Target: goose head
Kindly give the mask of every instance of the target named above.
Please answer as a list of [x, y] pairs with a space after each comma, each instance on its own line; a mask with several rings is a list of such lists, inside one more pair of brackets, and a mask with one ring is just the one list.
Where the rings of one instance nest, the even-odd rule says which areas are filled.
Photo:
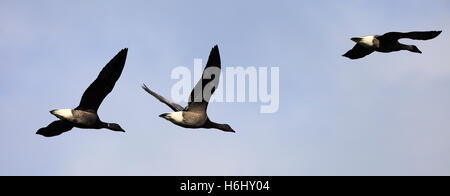
[[113, 131], [124, 132], [125, 132], [125, 130], [121, 128], [122, 127], [118, 124], [114, 123], [107, 123], [107, 127], [105, 127]]

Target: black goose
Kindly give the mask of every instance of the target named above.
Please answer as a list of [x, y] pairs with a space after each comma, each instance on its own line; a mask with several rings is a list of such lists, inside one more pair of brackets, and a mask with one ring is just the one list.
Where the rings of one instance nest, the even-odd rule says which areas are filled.
[[39, 129], [36, 133], [48, 137], [56, 136], [68, 131], [75, 127], [87, 129], [97, 129], [106, 128], [115, 131], [125, 132], [117, 123], [105, 123], [100, 120], [97, 114], [97, 110], [104, 99], [112, 90], [116, 82], [119, 78], [121, 74], [125, 64], [128, 49], [126, 48], [120, 51], [102, 70], [95, 81], [87, 88], [82, 97], [79, 106], [74, 109], [59, 109], [50, 111], [50, 113], [61, 119], [51, 123], [46, 127]]
[[406, 33], [396, 32], [390, 32], [383, 35], [377, 35], [351, 38], [352, 41], [356, 42], [356, 44], [353, 48], [343, 55], [351, 59], [358, 59], [366, 56], [370, 54], [375, 51], [380, 52], [386, 53], [398, 51], [402, 50], [406, 50], [417, 53], [423, 53], [414, 45], [406, 45], [398, 42], [399, 39], [407, 38], [417, 40], [427, 40], [432, 39], [438, 36], [442, 31], [426, 31], [424, 32], [410, 32]]
[[162, 114], [159, 116], [179, 126], [186, 128], [208, 128], [206, 129], [215, 128], [227, 132], [236, 132], [227, 124], [219, 124], [210, 120], [207, 115], [207, 108], [210, 98], [218, 86], [220, 77], [221, 63], [217, 44], [211, 51], [208, 61], [201, 78], [192, 91], [190, 95], [188, 106], [185, 108], [164, 98], [151, 90], [144, 84], [143, 84], [142, 88], [147, 92], [170, 107], [175, 112]]

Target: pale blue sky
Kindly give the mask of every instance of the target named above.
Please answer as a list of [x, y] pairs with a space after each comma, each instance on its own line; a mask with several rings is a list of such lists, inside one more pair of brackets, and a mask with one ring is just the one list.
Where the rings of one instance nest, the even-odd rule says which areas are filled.
[[[450, 175], [450, 37], [450, 4], [447, 0], [355, 1], [128, 1], [40, 1], [0, 0], [0, 175]], [[209, 106], [209, 116], [218, 122], [229, 123], [238, 133], [232, 134], [210, 130], [191, 130], [180, 128], [157, 116], [171, 110], [143, 91], [139, 85], [144, 82], [164, 96], [170, 97], [170, 89], [176, 81], [170, 79], [171, 70], [178, 65], [193, 68], [193, 58], [206, 58], [214, 44], [219, 44], [223, 66], [280, 66], [280, 110], [274, 114], [259, 114], [259, 103], [214, 103]], [[123, 134], [106, 130], [75, 130], [54, 138], [45, 138], [35, 134], [36, 130], [57, 119], [47, 111], [54, 109], [76, 107], [84, 91], [107, 62], [123, 47], [129, 47], [128, 59], [122, 75], [111, 94], [105, 99], [99, 111], [102, 120], [119, 123], [127, 132]], [[422, 51], [422, 55], [406, 52], [383, 54], [375, 53], [361, 60], [352, 61], [340, 56], [353, 46], [350, 37], [395, 31], [410, 31], [414, 30], [444, 30], [440, 36], [430, 41], [403, 41], [416, 44]]]

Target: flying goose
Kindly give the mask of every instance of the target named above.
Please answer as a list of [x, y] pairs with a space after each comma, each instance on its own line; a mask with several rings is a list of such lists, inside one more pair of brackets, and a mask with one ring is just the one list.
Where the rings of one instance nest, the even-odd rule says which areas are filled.
[[358, 59], [366, 56], [370, 54], [375, 51], [380, 52], [386, 53], [403, 50], [406, 50], [417, 53], [423, 53], [414, 45], [406, 45], [398, 42], [399, 39], [407, 38], [417, 40], [427, 40], [432, 39], [438, 36], [442, 31], [427, 31], [423, 32], [410, 32], [406, 33], [396, 32], [390, 32], [383, 35], [377, 35], [351, 38], [352, 41], [356, 42], [356, 44], [353, 48], [343, 55], [351, 59]]
[[227, 124], [219, 124], [210, 120], [207, 115], [207, 108], [209, 100], [219, 83], [221, 64], [218, 46], [216, 45], [211, 51], [208, 61], [201, 78], [192, 91], [189, 99], [188, 106], [184, 108], [181, 106], [168, 100], [149, 89], [144, 83], [142, 88], [157, 99], [171, 108], [174, 112], [162, 114], [159, 116], [179, 126], [186, 128], [206, 128], [208, 129], [213, 128], [228, 132], [236, 132]]
[[53, 122], [46, 127], [39, 129], [36, 134], [39, 134], [48, 137], [56, 136], [68, 131], [75, 127], [86, 129], [97, 129], [106, 128], [115, 131], [126, 132], [117, 123], [108, 123], [102, 122], [97, 114], [97, 110], [104, 99], [113, 89], [116, 82], [119, 78], [121, 74], [125, 64], [128, 49], [126, 48], [120, 51], [102, 70], [95, 81], [87, 88], [82, 97], [79, 106], [74, 109], [59, 109], [50, 111], [50, 113], [61, 119]]

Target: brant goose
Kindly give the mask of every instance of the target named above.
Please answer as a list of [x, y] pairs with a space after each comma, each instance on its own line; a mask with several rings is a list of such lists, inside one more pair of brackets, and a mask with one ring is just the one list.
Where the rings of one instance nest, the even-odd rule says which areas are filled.
[[370, 54], [375, 51], [380, 52], [386, 53], [403, 50], [406, 50], [417, 53], [423, 53], [414, 45], [406, 45], [398, 42], [399, 39], [407, 38], [417, 40], [427, 40], [432, 39], [438, 36], [442, 31], [428, 31], [424, 32], [411, 32], [407, 33], [395, 32], [390, 32], [380, 36], [380, 35], [351, 38], [352, 41], [356, 42], [356, 44], [353, 48], [343, 55], [351, 59], [358, 59], [366, 56]]
[[82, 97], [78, 107], [74, 109], [59, 109], [50, 111], [50, 113], [61, 119], [51, 123], [46, 127], [39, 129], [36, 134], [39, 134], [48, 137], [56, 136], [68, 131], [75, 127], [87, 129], [97, 129], [106, 128], [115, 131], [125, 132], [117, 123], [108, 123], [102, 122], [97, 114], [97, 110], [104, 99], [112, 90], [116, 82], [119, 78], [121, 74], [125, 64], [128, 49], [126, 48], [120, 51], [102, 70], [95, 81], [87, 88]]
[[207, 115], [207, 108], [210, 98], [219, 84], [221, 65], [218, 46], [216, 45], [211, 51], [208, 61], [201, 78], [192, 91], [189, 99], [188, 106], [185, 108], [164, 98], [151, 90], [144, 84], [142, 86], [143, 89], [160, 101], [164, 103], [171, 108], [175, 112], [162, 114], [159, 116], [179, 126], [186, 128], [208, 128], [206, 129], [215, 128], [227, 132], [236, 132], [227, 124], [219, 124], [210, 120]]

